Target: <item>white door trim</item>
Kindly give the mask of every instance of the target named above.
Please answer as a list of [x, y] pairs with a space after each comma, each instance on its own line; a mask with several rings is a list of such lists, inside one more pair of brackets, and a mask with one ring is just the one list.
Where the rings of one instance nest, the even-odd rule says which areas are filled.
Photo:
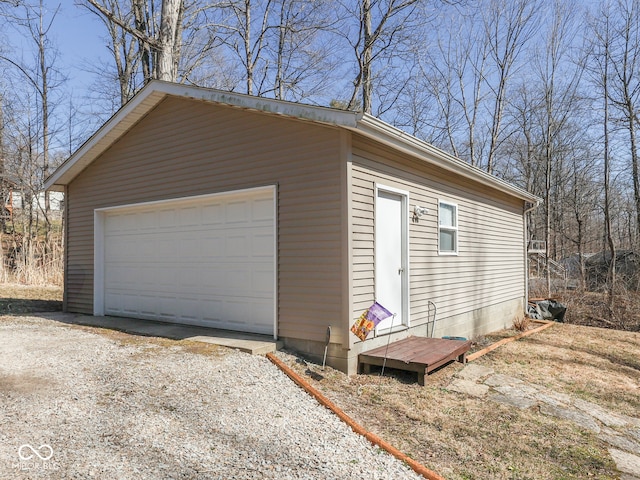
[[[410, 306], [409, 297], [410, 287], [409, 282], [410, 276], [409, 265], [410, 267], [409, 254], [409, 193], [408, 191], [385, 185], [376, 183], [375, 185], [374, 236], [374, 271], [377, 276], [376, 264], [377, 260], [378, 237], [379, 233], [378, 210], [377, 204], [379, 196], [379, 192], [386, 192], [400, 196], [401, 200], [401, 224], [402, 266], [403, 270], [401, 279], [402, 285], [402, 299], [401, 303], [402, 313], [401, 312], [402, 323], [397, 325], [394, 324], [391, 329], [380, 329], [376, 328], [376, 335], [405, 329], [410, 327]], [[378, 282], [375, 278], [375, 297], [378, 298]]]
[[105, 300], [104, 296], [105, 282], [104, 260], [105, 256], [104, 233], [105, 219], [108, 213], [118, 213], [156, 205], [160, 206], [168, 204], [196, 202], [210, 198], [235, 194], [270, 192], [273, 199], [273, 228], [274, 248], [273, 255], [274, 269], [273, 284], [274, 288], [273, 307], [273, 336], [277, 341], [278, 335], [277, 315], [278, 309], [278, 260], [277, 256], [278, 244], [277, 227], [278, 223], [277, 208], [277, 184], [259, 187], [227, 191], [210, 194], [175, 198], [162, 200], [136, 203], [110, 207], [106, 207], [94, 209], [94, 267], [93, 290], [93, 316], [104, 316], [105, 308]]

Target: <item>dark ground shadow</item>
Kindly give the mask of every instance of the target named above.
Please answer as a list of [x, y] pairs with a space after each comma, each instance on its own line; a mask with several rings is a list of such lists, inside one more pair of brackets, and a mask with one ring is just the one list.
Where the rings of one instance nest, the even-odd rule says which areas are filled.
[[25, 299], [23, 298], [10, 298], [2, 297], [0, 300], [0, 315], [27, 314], [45, 312], [62, 311], [62, 301], [50, 300]]

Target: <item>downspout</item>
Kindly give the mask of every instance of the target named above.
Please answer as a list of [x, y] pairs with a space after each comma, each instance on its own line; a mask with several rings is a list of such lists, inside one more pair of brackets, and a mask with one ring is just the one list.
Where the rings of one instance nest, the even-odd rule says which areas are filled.
[[[524, 208], [523, 215], [524, 249], [525, 285], [525, 314], [526, 312], [526, 305], [528, 301], [529, 297], [529, 271], [528, 248], [528, 237], [527, 218], [527, 214], [537, 208], [540, 204], [540, 200], [536, 200], [530, 208]], [[526, 207], [526, 201], [524, 206]]]

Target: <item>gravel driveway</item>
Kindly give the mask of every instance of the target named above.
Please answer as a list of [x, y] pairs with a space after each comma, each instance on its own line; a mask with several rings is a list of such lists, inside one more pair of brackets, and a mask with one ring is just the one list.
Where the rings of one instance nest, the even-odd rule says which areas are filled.
[[36, 317], [0, 317], [0, 478], [213, 479], [250, 479], [263, 478], [286, 479], [422, 479], [396, 459], [368, 443], [297, 387], [266, 359], [221, 348], [219, 354], [205, 355], [190, 352], [178, 344], [164, 345], [145, 340], [124, 344], [86, 329], [80, 329]]

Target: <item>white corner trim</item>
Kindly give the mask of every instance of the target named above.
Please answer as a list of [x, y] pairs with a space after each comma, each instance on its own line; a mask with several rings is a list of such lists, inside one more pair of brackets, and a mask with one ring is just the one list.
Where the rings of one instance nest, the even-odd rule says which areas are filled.
[[105, 254], [104, 239], [104, 232], [105, 212], [100, 210], [94, 210], [94, 262], [93, 295], [93, 316], [104, 316], [105, 301], [104, 296], [104, 258]]
[[273, 304], [274, 308], [273, 315], [273, 336], [274, 340], [278, 340], [278, 301], [279, 297], [278, 292], [278, 222], [279, 224], [278, 215], [278, 185], [273, 185], [269, 187], [272, 192], [274, 213], [273, 214], [273, 245], [274, 249], [273, 254], [273, 259], [274, 263], [273, 268], [274, 275], [273, 280], [274, 289], [273, 290]]

